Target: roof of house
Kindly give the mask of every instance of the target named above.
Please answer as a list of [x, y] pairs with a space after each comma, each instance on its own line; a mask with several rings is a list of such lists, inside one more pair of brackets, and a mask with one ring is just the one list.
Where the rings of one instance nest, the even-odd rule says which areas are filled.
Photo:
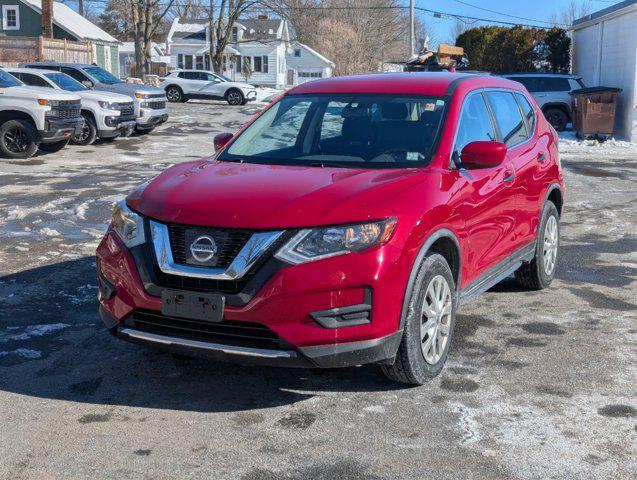
[[589, 21], [599, 19], [606, 16], [617, 12], [627, 7], [633, 6], [637, 7], [637, 0], [626, 0], [619, 3], [615, 4], [603, 9], [593, 13], [585, 16], [573, 21], [572, 27], [589, 22]]
[[[56, 1], [53, 1], [53, 20], [54, 24], [81, 40], [99, 41], [108, 43], [119, 44], [118, 40], [94, 24], [66, 5]], [[35, 10], [36, 12], [41, 13], [41, 0], [20, 0], [24, 3]]]
[[328, 64], [333, 67], [335, 66], [334, 62], [333, 62], [322, 55], [307, 45], [299, 42], [294, 42], [292, 48], [296, 48], [300, 47], [305, 49], [312, 54], [324, 62]]
[[[236, 23], [237, 27], [243, 30], [242, 41], [276, 40], [282, 37], [284, 20], [278, 19], [239, 19]], [[177, 17], [173, 22], [168, 37], [169, 41], [182, 40], [206, 40], [206, 29], [209, 23], [208, 19], [182, 18]]]

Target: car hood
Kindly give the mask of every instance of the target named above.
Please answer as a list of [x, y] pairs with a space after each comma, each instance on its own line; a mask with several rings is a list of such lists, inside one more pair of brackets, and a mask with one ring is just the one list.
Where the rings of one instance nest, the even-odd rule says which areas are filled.
[[162, 173], [145, 187], [138, 188], [127, 199], [129, 206], [144, 215], [163, 222], [234, 228], [267, 229], [288, 228], [356, 222], [397, 215], [396, 199], [409, 188], [423, 181], [420, 169], [356, 169], [266, 165], [209, 161], [181, 163]]
[[125, 95], [121, 94], [102, 91], [86, 90], [82, 90], [84, 91], [73, 92], [78, 94], [82, 99], [97, 101], [122, 102], [131, 102], [132, 100], [130, 96]]
[[4, 89], [5, 97], [10, 98], [10, 97], [32, 99], [35, 97], [50, 100], [80, 100], [80, 97], [76, 93], [44, 87], [38, 87], [22, 85], [19, 86], [11, 87]]
[[256, 90], [256, 87], [252, 85], [246, 83], [234, 82], [226, 82], [229, 86], [249, 90]]
[[164, 90], [159, 88], [149, 86], [141, 85], [130, 83], [117, 83], [109, 86], [109, 91], [120, 93], [134, 97], [135, 93], [150, 94], [156, 95], [158, 94], [165, 95]]

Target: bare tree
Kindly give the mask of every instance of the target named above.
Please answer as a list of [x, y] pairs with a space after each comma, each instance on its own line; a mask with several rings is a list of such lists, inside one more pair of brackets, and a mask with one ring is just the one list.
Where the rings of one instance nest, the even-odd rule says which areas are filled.
[[170, 9], [176, 0], [164, 0], [163, 2], [159, 0], [121, 0], [130, 2], [131, 16], [134, 26], [134, 30], [135, 60], [137, 68], [145, 74], [149, 73], [151, 56], [152, 40], [157, 30]]
[[570, 0], [568, 4], [564, 6], [562, 10], [557, 13], [552, 14], [548, 20], [556, 26], [565, 27], [572, 25], [573, 21], [589, 14], [592, 10], [591, 0]]

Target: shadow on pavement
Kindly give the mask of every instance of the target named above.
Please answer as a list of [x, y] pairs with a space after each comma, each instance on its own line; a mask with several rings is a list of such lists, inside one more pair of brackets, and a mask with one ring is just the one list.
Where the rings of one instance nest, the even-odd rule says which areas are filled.
[[123, 342], [108, 333], [98, 318], [94, 258], [86, 257], [79, 259], [27, 270], [0, 278], [0, 389], [23, 395], [97, 404], [212, 412], [257, 409], [294, 403], [328, 391], [386, 391], [403, 387], [387, 381], [376, 366], [335, 370], [284, 369], [219, 363], [201, 359], [178, 359], [166, 353]]

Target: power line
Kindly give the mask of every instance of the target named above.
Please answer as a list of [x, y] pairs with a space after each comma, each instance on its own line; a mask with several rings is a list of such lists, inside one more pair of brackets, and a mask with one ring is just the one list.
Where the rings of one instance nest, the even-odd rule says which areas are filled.
[[[545, 21], [524, 17], [518, 16], [496, 11], [466, 2], [462, 0], [455, 0], [456, 2], [473, 8], [502, 16], [506, 17], [511, 18], [540, 23], [552, 25], [556, 25], [556, 22]], [[559, 24], [563, 26], [568, 26], [565, 24]]]

